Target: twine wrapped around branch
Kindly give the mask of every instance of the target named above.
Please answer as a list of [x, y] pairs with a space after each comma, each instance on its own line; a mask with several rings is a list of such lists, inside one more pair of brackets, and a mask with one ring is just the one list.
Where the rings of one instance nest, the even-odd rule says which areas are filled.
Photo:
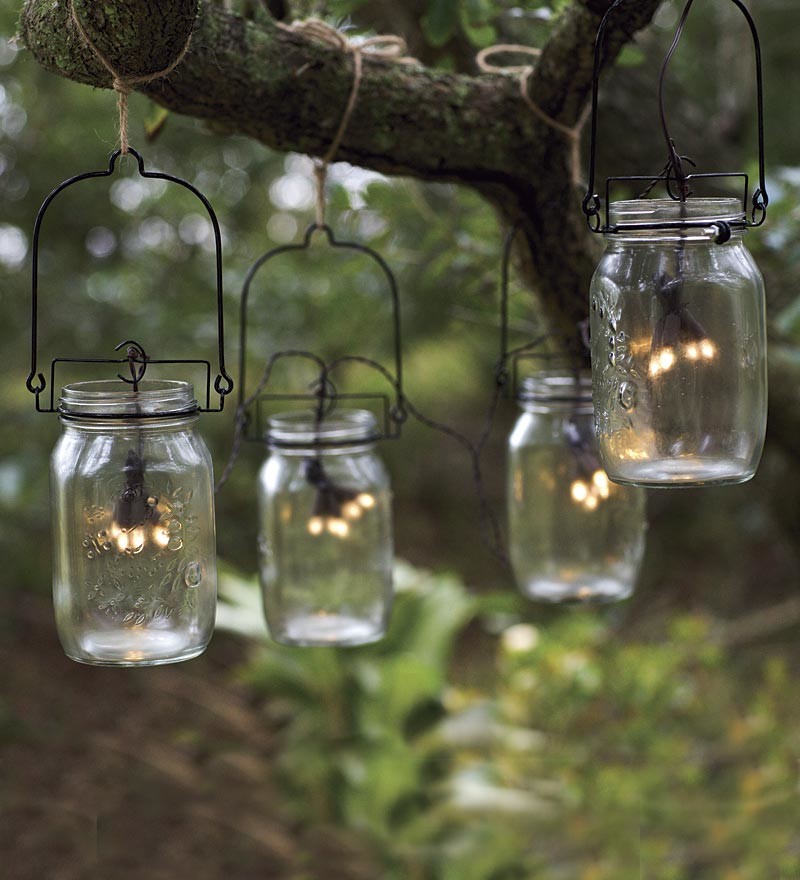
[[578, 188], [581, 184], [580, 157], [580, 137], [591, 110], [588, 104], [583, 110], [576, 124], [571, 128], [548, 114], [530, 97], [529, 90], [530, 79], [535, 69], [534, 64], [520, 65], [502, 65], [491, 64], [487, 59], [500, 54], [509, 54], [526, 55], [537, 59], [541, 54], [541, 50], [534, 47], [517, 44], [497, 44], [481, 50], [476, 57], [476, 65], [483, 73], [495, 73], [514, 74], [519, 77], [520, 93], [522, 98], [531, 111], [545, 124], [564, 135], [568, 142], [570, 175], [572, 183]]
[[375, 60], [387, 61], [399, 64], [419, 64], [417, 60], [406, 55], [407, 45], [404, 39], [397, 35], [378, 35], [355, 41], [348, 39], [339, 29], [315, 17], [287, 25], [277, 22], [278, 27], [286, 31], [300, 35], [352, 56], [353, 60], [353, 83], [341, 121], [328, 149], [321, 159], [315, 160], [316, 196], [316, 224], [319, 228], [325, 224], [325, 191], [328, 169], [339, 149], [356, 105], [363, 77], [363, 60], [365, 56]]
[[119, 146], [121, 154], [128, 154], [129, 148], [128, 127], [129, 123], [128, 100], [134, 86], [146, 84], [161, 78], [165, 77], [175, 70], [185, 57], [189, 49], [192, 37], [191, 32], [177, 57], [165, 68], [150, 74], [128, 77], [122, 76], [116, 69], [111, 61], [98, 47], [92, 39], [78, 16], [74, 0], [70, 0], [70, 10], [71, 18], [82, 39], [109, 73], [112, 78], [112, 86], [117, 94], [117, 104], [119, 119]]

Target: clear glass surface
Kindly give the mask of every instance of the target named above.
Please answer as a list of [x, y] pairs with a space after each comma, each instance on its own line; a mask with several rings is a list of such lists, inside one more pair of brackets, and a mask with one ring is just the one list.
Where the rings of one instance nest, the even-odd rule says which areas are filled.
[[632, 594], [645, 547], [645, 490], [612, 484], [601, 466], [595, 444], [590, 381], [589, 375], [546, 374], [525, 380], [520, 405], [523, 410], [509, 438], [508, 497], [510, 555], [515, 578], [521, 592], [531, 599], [554, 602], [599, 603], [624, 599]]
[[[691, 486], [742, 482], [752, 477], [760, 460], [766, 428], [767, 392], [764, 288], [762, 278], [738, 231], [727, 243], [717, 245], [710, 230], [626, 231], [608, 238], [607, 247], [591, 285], [590, 308], [595, 409], [600, 455], [610, 478], [616, 482], [655, 487]], [[639, 220], [666, 220], [681, 216], [681, 203], [661, 200], [643, 200], [612, 205], [611, 221], [622, 225]], [[727, 199], [692, 199], [683, 210], [690, 219], [734, 219], [741, 203]]]
[[[195, 430], [196, 418], [192, 386], [179, 382], [142, 382], [138, 395], [122, 382], [77, 383], [64, 389], [61, 401], [63, 433], [52, 454], [51, 473], [54, 549], [54, 603], [59, 637], [68, 656], [78, 661], [98, 665], [134, 666], [159, 664], [189, 659], [203, 652], [213, 632], [216, 602], [216, 559], [212, 463], [207, 448]], [[137, 412], [183, 414], [135, 420], [129, 417]]]
[[[373, 416], [366, 411], [342, 409], [316, 426], [313, 416], [305, 413], [289, 413], [271, 418], [269, 438], [272, 448], [259, 476], [261, 579], [266, 617], [271, 634], [279, 642], [297, 645], [356, 645], [376, 641], [385, 633], [392, 601], [393, 538], [389, 477], [370, 440], [377, 430]], [[327, 445], [315, 448], [316, 441]]]

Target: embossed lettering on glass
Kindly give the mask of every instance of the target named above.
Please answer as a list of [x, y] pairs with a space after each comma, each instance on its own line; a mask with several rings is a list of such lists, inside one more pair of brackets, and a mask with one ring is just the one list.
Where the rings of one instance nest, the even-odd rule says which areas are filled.
[[59, 637], [68, 656], [86, 664], [124, 666], [153, 665], [189, 659], [203, 652], [213, 632], [216, 598], [216, 558], [212, 467], [209, 452], [195, 429], [198, 407], [191, 384], [177, 381], [141, 381], [135, 390], [123, 381], [81, 382], [62, 388], [59, 412], [64, 431], [51, 456], [51, 482], [54, 534], [54, 599]]
[[522, 412], [509, 439], [508, 500], [511, 563], [520, 592], [532, 599], [555, 602], [606, 602], [627, 598], [632, 593], [643, 555], [646, 529], [644, 490], [611, 484], [600, 463], [595, 446], [590, 375], [551, 372], [524, 379], [519, 397]]
[[[615, 232], [606, 236], [606, 250], [593, 278], [590, 295], [592, 351], [596, 422], [600, 453], [609, 477], [616, 482], [656, 487], [690, 486], [744, 482], [754, 475], [761, 455], [766, 429], [767, 391], [764, 287], [762, 277], [743, 241], [744, 230], [734, 225], [729, 240], [720, 242], [715, 222], [735, 223], [744, 220], [740, 199], [694, 199], [682, 203], [664, 198], [623, 201], [611, 204], [610, 215]], [[656, 229], [626, 228], [626, 224], [647, 224], [678, 219], [709, 223], [709, 227]]]
[[393, 541], [390, 486], [387, 471], [373, 448], [378, 425], [370, 412], [363, 410], [337, 410], [320, 422], [311, 413], [299, 412], [279, 414], [270, 419], [267, 440], [271, 451], [259, 476], [261, 580], [266, 616], [272, 637], [281, 643], [300, 645], [356, 645], [376, 641], [385, 633], [392, 602]]

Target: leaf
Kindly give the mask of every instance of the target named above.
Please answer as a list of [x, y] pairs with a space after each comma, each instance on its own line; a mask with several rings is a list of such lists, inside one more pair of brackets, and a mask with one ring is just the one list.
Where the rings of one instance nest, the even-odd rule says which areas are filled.
[[428, 10], [421, 20], [421, 24], [426, 38], [433, 47], [440, 47], [447, 43], [455, 33], [459, 17], [459, 8], [458, 0], [431, 0]]
[[616, 64], [621, 67], [633, 67], [640, 66], [644, 61], [646, 57], [644, 51], [637, 45], [629, 44], [623, 47], [618, 57]]
[[145, 139], [148, 144], [154, 143], [162, 132], [165, 126], [170, 114], [166, 108], [156, 107], [154, 114], [145, 120], [144, 125], [145, 135]]
[[480, 47], [491, 45], [497, 38], [496, 30], [490, 23], [492, 7], [483, 0], [462, 0], [460, 7], [460, 20], [462, 29], [472, 45]]

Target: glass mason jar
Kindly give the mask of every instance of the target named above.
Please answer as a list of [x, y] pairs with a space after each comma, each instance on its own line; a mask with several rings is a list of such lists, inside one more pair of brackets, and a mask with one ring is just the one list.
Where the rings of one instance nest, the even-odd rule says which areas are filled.
[[646, 527], [644, 490], [612, 484], [600, 464], [595, 445], [591, 383], [589, 372], [578, 374], [548, 372], [524, 379], [519, 399], [521, 414], [509, 438], [508, 499], [510, 557], [515, 578], [522, 593], [531, 599], [554, 602], [608, 602], [626, 598], [632, 594], [644, 551]]
[[58, 633], [68, 657], [87, 664], [119, 666], [144, 666], [180, 661], [199, 655], [209, 642], [214, 625], [216, 601], [216, 556], [212, 465], [208, 449], [196, 431], [197, 406], [191, 384], [175, 381], [142, 381], [135, 393], [130, 385], [114, 380], [76, 383], [63, 388], [59, 408], [64, 431], [51, 457], [51, 485], [54, 531], [54, 599]]
[[622, 228], [621, 233], [606, 236], [607, 246], [591, 284], [590, 307], [595, 410], [600, 453], [609, 477], [616, 482], [655, 487], [693, 486], [744, 482], [754, 475], [761, 455], [766, 427], [767, 390], [764, 280], [736, 229], [725, 244], [716, 243], [714, 229], [625, 230], [625, 223], [687, 219], [714, 221], [743, 219], [738, 199], [691, 199], [683, 204], [666, 199], [623, 201], [611, 205], [610, 220]]
[[270, 418], [267, 440], [271, 452], [259, 476], [260, 524], [260, 571], [266, 617], [272, 637], [285, 644], [350, 646], [376, 641], [385, 634], [392, 601], [393, 541], [390, 486], [387, 471], [374, 449], [377, 427], [372, 413], [362, 410], [338, 410], [317, 424], [312, 414], [302, 412], [284, 413]]

